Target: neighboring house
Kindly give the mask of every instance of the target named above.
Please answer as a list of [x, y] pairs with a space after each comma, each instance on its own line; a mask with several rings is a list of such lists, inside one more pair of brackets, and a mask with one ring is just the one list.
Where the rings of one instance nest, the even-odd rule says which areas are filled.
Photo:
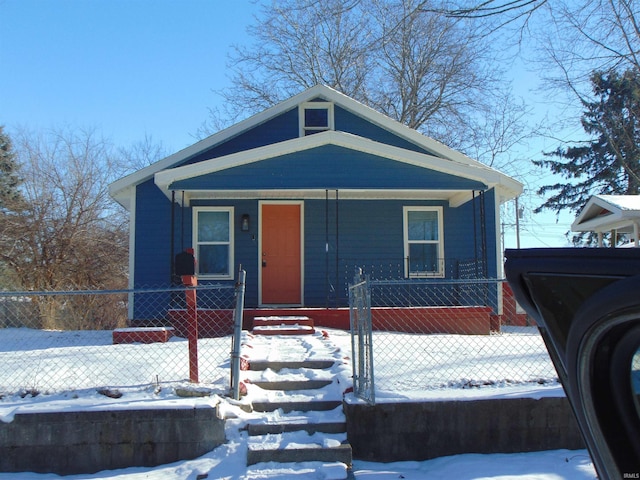
[[[598, 246], [603, 247], [603, 233], [612, 233], [612, 239], [619, 234], [626, 234], [631, 241], [625, 246], [640, 247], [640, 195], [593, 195], [572, 224], [570, 229], [575, 232], [595, 232], [598, 236]], [[613, 241], [614, 247], [617, 242]]]
[[109, 193], [130, 212], [130, 287], [154, 287], [174, 281], [173, 262], [175, 255], [191, 246], [195, 251], [198, 282], [235, 282], [240, 264], [247, 273], [245, 301], [248, 307], [290, 306], [309, 307], [338, 307], [348, 305], [347, 286], [358, 266], [374, 276], [401, 278], [495, 278], [501, 275], [500, 205], [522, 193], [521, 183], [397, 122], [326, 86], [316, 86], [111, 184]]

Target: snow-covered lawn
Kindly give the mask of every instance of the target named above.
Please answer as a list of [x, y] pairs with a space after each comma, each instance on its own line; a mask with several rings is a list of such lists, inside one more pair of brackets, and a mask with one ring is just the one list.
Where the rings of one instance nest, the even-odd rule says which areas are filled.
[[[381, 463], [354, 461], [353, 469], [356, 480], [449, 480], [596, 480], [597, 476], [586, 451], [556, 450], [552, 451], [516, 454], [496, 454], [488, 455], [470, 454], [444, 457], [422, 462], [411, 462]], [[247, 442], [234, 438], [222, 446], [197, 459], [153, 468], [142, 467], [100, 472], [89, 475], [73, 475], [61, 477], [53, 474], [17, 473], [0, 473], [0, 480], [193, 480], [200, 478], [210, 480], [258, 480], [266, 477], [252, 476], [243, 465]], [[328, 467], [315, 464], [297, 464], [296, 468], [305, 470], [300, 474], [294, 474], [293, 467], [289, 476], [274, 477], [270, 480], [304, 480], [341, 478], [338, 473]]]
[[[235, 418], [227, 422], [228, 443], [197, 459], [154, 468], [139, 468], [64, 477], [70, 480], [91, 478], [136, 480], [141, 479], [194, 479], [205, 473], [209, 479], [258, 479], [244, 466], [248, 439], [239, 427], [251, 418], [235, 402], [224, 399], [229, 387], [229, 338], [200, 340], [199, 345], [201, 384], [215, 395], [203, 398], [180, 398], [174, 393], [177, 386], [189, 387], [187, 341], [178, 338], [163, 344], [111, 345], [111, 332], [47, 332], [24, 329], [2, 329], [0, 333], [0, 421], [11, 421], [16, 413], [34, 411], [69, 411], [126, 408], [163, 408], [222, 402], [222, 408]], [[374, 341], [401, 347], [380, 349], [375, 358], [377, 370], [392, 388], [376, 392], [378, 401], [401, 401], [421, 399], [471, 399], [479, 397], [563, 395], [552, 371], [549, 375], [532, 378], [519, 377], [520, 364], [512, 359], [544, 358], [544, 348], [538, 336], [527, 332], [486, 337], [422, 336], [379, 333]], [[356, 479], [498, 478], [503, 479], [596, 479], [588, 454], [584, 451], [553, 451], [510, 455], [462, 455], [421, 462], [406, 462], [387, 464], [354, 461]], [[344, 364], [339, 374], [346, 383], [350, 373], [351, 341], [348, 332], [328, 329], [328, 341]], [[396, 352], [415, 347], [417, 339], [421, 339], [422, 359], [430, 365], [419, 372], [413, 363], [397, 368], [402, 359]], [[336, 471], [320, 464], [307, 465], [305, 475], [277, 478], [336, 478]], [[61, 477], [50, 474], [0, 474], [0, 480], [19, 479], [47, 480]], [[432, 387], [415, 390], [415, 378], [430, 374]], [[110, 398], [96, 392], [96, 387], [107, 387], [123, 394], [120, 398]], [[449, 349], [449, 353], [437, 350], [442, 341], [457, 343], [459, 348]], [[459, 373], [460, 363], [464, 363], [465, 376]], [[50, 387], [38, 388], [41, 380]], [[39, 394], [33, 397], [28, 391]]]
[[557, 385], [557, 375], [548, 355], [542, 339], [535, 327], [505, 327], [500, 334], [484, 335], [412, 335], [382, 332], [374, 332], [373, 337], [376, 391], [380, 394], [393, 396], [397, 392], [409, 392], [413, 395], [420, 395], [421, 391], [437, 389], [450, 389], [530, 385]]
[[[189, 379], [187, 340], [175, 337], [167, 343], [113, 345], [111, 331], [47, 331], [22, 328], [0, 328], [0, 396], [34, 392], [53, 394], [99, 388], [138, 389], [148, 386], [174, 385]], [[386, 332], [373, 332], [376, 392], [378, 398], [410, 395], [418, 397], [433, 390], [513, 386], [536, 387], [540, 385], [557, 385], [557, 377], [541, 338], [534, 327], [507, 329], [496, 335], [415, 335]], [[200, 382], [220, 388], [222, 394], [228, 387], [231, 337], [200, 339], [198, 347]], [[331, 338], [345, 353], [351, 350], [350, 335], [345, 331], [332, 330]]]

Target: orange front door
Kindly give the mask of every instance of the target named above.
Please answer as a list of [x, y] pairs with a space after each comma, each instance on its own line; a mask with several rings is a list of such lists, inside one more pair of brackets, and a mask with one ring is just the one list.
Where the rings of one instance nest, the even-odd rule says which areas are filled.
[[301, 305], [301, 204], [262, 204], [262, 229], [261, 233], [262, 243], [261, 261], [262, 287], [262, 304], [293, 305]]

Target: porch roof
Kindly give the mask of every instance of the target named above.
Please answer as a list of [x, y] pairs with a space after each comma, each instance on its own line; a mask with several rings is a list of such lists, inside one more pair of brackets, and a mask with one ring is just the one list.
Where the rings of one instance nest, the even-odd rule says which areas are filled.
[[631, 234], [635, 241], [635, 245], [638, 246], [640, 225], [640, 195], [594, 195], [589, 200], [570, 227], [572, 231], [601, 233], [614, 230], [621, 233]]
[[447, 200], [454, 207], [471, 199], [474, 191], [495, 187], [503, 201], [512, 198], [521, 191], [520, 183], [484, 165], [471, 165], [403, 149], [342, 132], [330, 131], [166, 170], [155, 174], [155, 183], [169, 198], [175, 190], [185, 191], [185, 202], [195, 199], [210, 198], [271, 198], [286, 197], [321, 198], [327, 190], [340, 190], [341, 198], [379, 198], [434, 199]]

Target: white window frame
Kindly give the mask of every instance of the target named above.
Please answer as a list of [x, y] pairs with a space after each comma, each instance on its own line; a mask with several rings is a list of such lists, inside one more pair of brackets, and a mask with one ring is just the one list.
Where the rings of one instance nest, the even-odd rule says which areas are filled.
[[[444, 248], [443, 207], [435, 206], [403, 206], [403, 227], [404, 253], [405, 263], [404, 268], [405, 278], [444, 278], [445, 274]], [[409, 213], [414, 211], [433, 211], [437, 212], [438, 218], [438, 240], [412, 241], [409, 240]], [[409, 271], [411, 267], [409, 259], [410, 244], [437, 244], [438, 260], [438, 271], [413, 272]]]
[[[331, 130], [335, 130], [334, 115], [334, 104], [330, 102], [318, 101], [320, 102], [306, 102], [299, 105], [299, 136], [304, 137], [307, 131], [313, 131], [314, 133]], [[305, 111], [309, 109], [320, 109], [327, 110], [327, 126], [313, 127], [307, 127], [305, 124]]]
[[[212, 279], [225, 280], [234, 278], [234, 207], [220, 207], [204, 206], [202, 207], [193, 207], [193, 227], [192, 232], [193, 246], [195, 253], [196, 265], [195, 272], [198, 278], [207, 279]], [[198, 238], [198, 216], [200, 212], [227, 212], [229, 221], [229, 236], [228, 241], [206, 242], [200, 242]], [[225, 274], [200, 274], [198, 261], [200, 245], [228, 245], [229, 250], [228, 261], [228, 272]]]

